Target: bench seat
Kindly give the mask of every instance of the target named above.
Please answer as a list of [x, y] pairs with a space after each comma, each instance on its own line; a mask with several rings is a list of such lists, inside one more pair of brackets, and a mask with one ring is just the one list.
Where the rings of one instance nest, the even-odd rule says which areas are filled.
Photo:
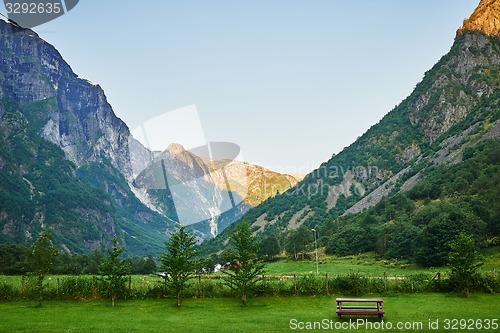
[[[376, 306], [360, 306], [354, 305], [356, 306], [342, 306], [342, 309], [349, 310], [376, 310], [379, 308]], [[338, 307], [337, 305], [337, 309], [340, 309], [339, 305]]]
[[336, 310], [337, 314], [341, 317], [341, 315], [348, 315], [367, 316], [373, 316], [375, 315], [379, 317], [380, 319], [384, 315], [384, 311], [383, 310], [377, 311], [379, 310], [374, 311], [360, 310]]
[[[382, 304], [383, 300], [379, 299], [355, 299], [339, 298], [336, 299], [337, 305], [337, 309], [336, 313], [338, 314], [340, 320], [342, 320], [342, 315], [368, 316], [377, 316], [381, 319], [385, 313], [382, 309]], [[377, 305], [368, 305], [362, 303], [374, 303]], [[351, 305], [344, 305], [344, 303], [348, 303]], [[359, 305], [356, 303], [361, 303]]]

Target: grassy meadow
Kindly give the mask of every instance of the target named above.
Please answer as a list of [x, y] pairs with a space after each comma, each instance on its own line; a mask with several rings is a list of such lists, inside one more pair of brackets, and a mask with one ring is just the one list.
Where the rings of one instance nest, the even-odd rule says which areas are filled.
[[[337, 296], [314, 297], [287, 297], [253, 298], [244, 309], [237, 300], [228, 298], [214, 299], [185, 299], [182, 308], [175, 307], [174, 300], [119, 301], [113, 309], [108, 301], [55, 302], [44, 302], [41, 307], [36, 307], [33, 302], [0, 302], [0, 332], [287, 332], [311, 322], [319, 322], [326, 323], [335, 330], [335, 325], [340, 325], [335, 309]], [[409, 329], [401, 331], [437, 332], [428, 328], [429, 322], [439, 321], [439, 331], [444, 331], [447, 319], [465, 319], [476, 325], [478, 320], [495, 319], [500, 320], [500, 297], [496, 295], [475, 294], [468, 298], [463, 298], [454, 294], [429, 293], [431, 294], [403, 294], [383, 295], [385, 315], [383, 320], [386, 326], [401, 323], [408, 325]], [[372, 330], [364, 324], [355, 330], [341, 330], [348, 332]], [[368, 318], [372, 325], [381, 325], [377, 318]], [[475, 329], [474, 332], [493, 332], [498, 330]], [[353, 322], [365, 318], [352, 317]], [[348, 322], [350, 317], [346, 317], [343, 322]], [[391, 330], [376, 330], [382, 332]]]
[[[385, 273], [389, 276], [408, 276], [414, 274], [435, 274], [439, 272], [446, 274], [450, 269], [447, 267], [442, 267], [422, 268], [404, 261], [379, 259], [374, 253], [366, 253], [341, 257], [324, 255], [324, 248], [319, 249], [318, 270], [320, 274], [341, 275], [352, 273], [361, 273], [368, 276], [374, 276], [381, 277]], [[289, 260], [287, 259], [274, 262], [267, 265], [267, 270], [269, 274], [276, 275], [305, 274], [316, 273], [316, 261], [313, 253], [309, 253], [310, 260]], [[488, 248], [481, 251], [484, 258], [480, 271], [485, 272], [491, 272], [500, 270], [500, 246]]]
[[[377, 260], [374, 254], [367, 253], [358, 255], [342, 257], [328, 256], [320, 256], [318, 262], [318, 270], [320, 274], [341, 275], [357, 272], [369, 276], [383, 276], [385, 272], [388, 276], [398, 276], [422, 273], [434, 273], [447, 271], [447, 267], [431, 268], [421, 268], [411, 265], [406, 262], [399, 262], [395, 260]], [[267, 269], [268, 273], [274, 275], [307, 274], [316, 273], [316, 262], [314, 258], [310, 260], [301, 260], [297, 261], [291, 260], [282, 260], [268, 264]]]
[[[25, 300], [0, 302], [0, 332], [278, 332], [299, 331], [314, 328], [346, 332], [367, 331], [387, 332], [391, 331], [414, 332], [436, 332], [445, 331], [448, 323], [451, 331], [465, 331], [459, 324], [466, 324], [470, 331], [472, 326], [475, 332], [494, 332], [500, 329], [492, 324], [488, 330], [482, 324], [500, 321], [500, 295], [476, 293], [467, 298], [455, 293], [427, 292], [416, 289], [412, 292], [400, 292], [396, 287], [384, 292], [373, 291], [356, 297], [381, 297], [384, 301], [384, 325], [376, 318], [370, 318], [350, 317], [345, 317], [343, 325], [335, 313], [336, 304], [335, 297], [352, 296], [333, 291], [329, 296], [321, 292], [313, 296], [292, 296], [256, 297], [251, 299], [247, 307], [242, 307], [238, 300], [223, 293], [216, 297], [197, 298], [197, 292], [186, 297], [181, 308], [177, 308], [173, 298], [156, 298], [119, 300], [113, 309], [109, 300], [84, 298], [71, 301], [54, 300], [44, 301], [41, 307], [37, 307], [34, 301]], [[321, 256], [319, 260], [319, 274], [324, 277], [326, 273], [331, 277], [353, 273], [360, 273], [366, 276], [379, 277], [384, 275], [401, 277], [422, 274], [431, 276], [438, 272], [447, 273], [447, 267], [429, 269], [419, 268], [403, 262], [379, 260], [372, 253], [340, 258]], [[267, 275], [275, 278], [294, 275], [305, 277], [315, 275], [316, 263], [315, 259], [300, 261], [284, 260], [268, 264]], [[159, 277], [152, 275], [131, 277], [130, 283], [132, 290], [141, 291], [162, 283]], [[483, 271], [493, 273], [499, 266], [500, 255], [497, 250], [486, 254]], [[0, 282], [18, 287], [23, 283], [21, 276], [0, 276]], [[58, 280], [62, 282], [65, 276], [48, 276], [45, 281], [47, 288], [54, 288]], [[360, 326], [346, 326], [350, 319]], [[211, 284], [212, 288], [219, 288], [221, 284]], [[398, 323], [405, 325], [402, 330], [397, 328]], [[393, 285], [405, 282], [392, 280]], [[218, 273], [211, 277], [217, 281]], [[196, 285], [197, 278], [191, 282]], [[287, 279], [289, 285], [293, 280]], [[429, 328], [430, 321], [434, 326]]]

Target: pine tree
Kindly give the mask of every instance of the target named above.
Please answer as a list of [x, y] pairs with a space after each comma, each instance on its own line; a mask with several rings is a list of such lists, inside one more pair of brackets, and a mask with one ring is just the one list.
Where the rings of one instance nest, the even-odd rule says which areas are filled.
[[108, 292], [111, 298], [112, 306], [114, 306], [117, 296], [124, 292], [125, 288], [126, 280], [126, 276], [129, 272], [129, 268], [125, 260], [121, 259], [120, 256], [124, 251], [125, 249], [119, 246], [117, 237], [115, 236], [113, 239], [113, 247], [107, 249], [108, 256], [106, 257], [101, 265], [101, 273], [103, 276], [107, 286]]
[[250, 226], [245, 220], [237, 225], [236, 231], [232, 233], [232, 240], [235, 248], [229, 251], [231, 266], [222, 272], [228, 275], [227, 285], [236, 292], [241, 299], [243, 306], [246, 306], [249, 297], [258, 282], [262, 280], [265, 269], [265, 265], [262, 260], [257, 254], [259, 250], [260, 246], [259, 242], [253, 237]]
[[450, 281], [455, 290], [463, 292], [467, 295], [469, 294], [471, 289], [478, 274], [477, 270], [482, 264], [480, 261], [481, 257], [479, 253], [477, 252], [474, 240], [469, 234], [462, 232], [450, 243], [450, 248], [451, 250], [448, 256], [449, 264], [451, 268]]
[[36, 282], [35, 286], [37, 294], [37, 300], [40, 306], [43, 299], [43, 281], [45, 277], [50, 271], [52, 267], [54, 259], [58, 253], [57, 249], [51, 242], [51, 234], [46, 231], [42, 231], [38, 236], [36, 241], [31, 247], [31, 254], [30, 258], [32, 269], [33, 274], [36, 278]]
[[186, 226], [177, 225], [177, 231], [171, 235], [170, 239], [165, 244], [166, 252], [160, 256], [164, 271], [168, 274], [168, 281], [175, 291], [177, 300], [177, 306], [181, 306], [181, 296], [187, 281], [192, 277], [197, 266], [197, 259], [198, 253], [196, 249], [196, 239], [194, 235], [186, 230]]

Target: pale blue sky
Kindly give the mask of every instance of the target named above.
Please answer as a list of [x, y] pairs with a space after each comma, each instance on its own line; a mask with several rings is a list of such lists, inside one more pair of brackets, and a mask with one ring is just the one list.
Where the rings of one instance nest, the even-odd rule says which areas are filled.
[[78, 75], [102, 86], [116, 114], [126, 122], [131, 129], [152, 118], [173, 109], [195, 104], [207, 139], [211, 141], [228, 141], [240, 145], [245, 160], [277, 170], [289, 172], [308, 172], [350, 144], [406, 97], [429, 69], [450, 49], [457, 29], [476, 7], [480, 0], [364, 0], [350, 1], [330, 0], [174, 1], [156, 0], [128, 1], [81, 0], [77, 7], [62, 17], [34, 29], [43, 38], [55, 46]]

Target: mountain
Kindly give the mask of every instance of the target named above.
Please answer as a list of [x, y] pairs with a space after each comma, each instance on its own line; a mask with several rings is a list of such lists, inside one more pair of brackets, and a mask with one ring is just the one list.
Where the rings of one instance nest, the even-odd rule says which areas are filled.
[[[448, 240], [460, 229], [475, 233], [481, 244], [492, 243], [500, 234], [498, 223], [500, 219], [498, 200], [499, 122], [500, 47], [498, 17], [499, 1], [483, 0], [471, 17], [458, 32], [451, 50], [428, 72], [410, 95], [352, 144], [308, 175], [295, 187], [250, 210], [243, 218], [253, 225], [255, 233], [263, 238], [278, 238], [282, 251], [292, 242], [303, 242], [312, 247], [312, 227], [319, 232], [320, 244], [330, 253], [344, 254], [378, 250], [381, 255], [405, 252], [395, 250], [399, 245], [407, 250], [406, 255], [414, 259], [437, 244], [428, 241], [439, 223], [447, 220], [450, 224], [444, 227], [450, 234], [440, 236], [440, 241]], [[224, 248], [231, 228], [217, 238], [204, 244], [204, 253], [214, 253]], [[395, 240], [410, 238], [428, 247], [411, 250]], [[470, 219], [470, 228], [449, 227], [456, 221]], [[426, 215], [428, 219], [415, 219], [428, 210], [436, 213]]]
[[[145, 175], [156, 167], [151, 158], [154, 154], [133, 138], [126, 124], [116, 116], [101, 87], [77, 76], [55, 48], [33, 32], [0, 19], [0, 243], [30, 243], [40, 230], [50, 230], [56, 246], [70, 253], [81, 253], [106, 248], [115, 233], [130, 255], [158, 254], [162, 249], [168, 233], [179, 219], [172, 211], [179, 207], [198, 208], [204, 218], [191, 227], [201, 240], [211, 237], [238, 218], [251, 207], [270, 197], [295, 185], [297, 181], [292, 177], [278, 174], [262, 168], [235, 161], [213, 161], [199, 157], [178, 146], [172, 146], [158, 158], [171, 161], [167, 171], [175, 182], [187, 184], [194, 170], [204, 172], [203, 181], [196, 183], [191, 194], [200, 199], [212, 196], [214, 200], [196, 206], [191, 203], [193, 197], [184, 197], [174, 202], [171, 191], [144, 185], [149, 181]], [[231, 193], [241, 198], [229, 211], [223, 210], [222, 193], [227, 185], [215, 170], [223, 170], [233, 183]], [[140, 176], [136, 170], [144, 171]]]
[[30, 242], [41, 229], [51, 230], [56, 245], [69, 252], [86, 252], [103, 248], [110, 243], [113, 234], [117, 234], [131, 254], [157, 253], [162, 247], [166, 230], [174, 225], [162, 216], [146, 207], [134, 196], [128, 184], [132, 176], [129, 147], [130, 133], [125, 123], [116, 117], [102, 89], [98, 86], [78, 77], [53, 46], [40, 39], [32, 30], [22, 29], [5, 21], [0, 20], [0, 225], [0, 242]]
[[[154, 209], [170, 219], [191, 225], [191, 229], [202, 239], [212, 238], [245, 213], [252, 207], [279, 193], [283, 193], [297, 183], [297, 179], [292, 176], [277, 173], [258, 166], [235, 160], [214, 160], [201, 151], [195, 152], [185, 150], [180, 144], [170, 144], [165, 151], [156, 154], [153, 160], [142, 170], [133, 183], [136, 192], [142, 193], [141, 197]], [[210, 143], [211, 150], [216, 151], [218, 147], [227, 148], [230, 143]]]
[[[211, 159], [197, 151], [187, 151], [177, 144], [157, 154], [148, 150], [132, 137], [126, 124], [116, 116], [99, 86], [77, 76], [56, 49], [33, 32], [0, 20], [0, 242], [27, 243], [41, 230], [51, 230], [56, 245], [67, 252], [78, 253], [105, 248], [115, 233], [131, 255], [155, 254], [162, 251], [166, 234], [179, 219], [186, 219], [201, 240], [222, 233], [204, 246], [206, 252], [216, 252], [223, 248], [229, 233], [223, 229], [242, 216], [253, 224], [254, 232], [264, 238], [277, 238], [283, 249], [293, 239], [311, 245], [311, 227], [319, 232], [320, 244], [332, 253], [351, 253], [373, 249], [388, 257], [430, 258], [436, 242], [448, 239], [461, 228], [474, 233], [482, 244], [496, 244], [500, 238], [498, 194], [499, 78], [499, 56], [498, 1], [483, 1], [459, 31], [451, 50], [426, 74], [413, 93], [350, 146], [332, 158], [295, 185], [295, 178], [229, 159]], [[419, 245], [404, 243], [408, 239], [415, 239]]]
[[481, 0], [480, 3], [470, 18], [464, 21], [463, 25], [457, 32], [459, 35], [467, 31], [479, 31], [483, 33], [488, 36], [498, 36], [500, 32], [500, 3], [496, 0]]

